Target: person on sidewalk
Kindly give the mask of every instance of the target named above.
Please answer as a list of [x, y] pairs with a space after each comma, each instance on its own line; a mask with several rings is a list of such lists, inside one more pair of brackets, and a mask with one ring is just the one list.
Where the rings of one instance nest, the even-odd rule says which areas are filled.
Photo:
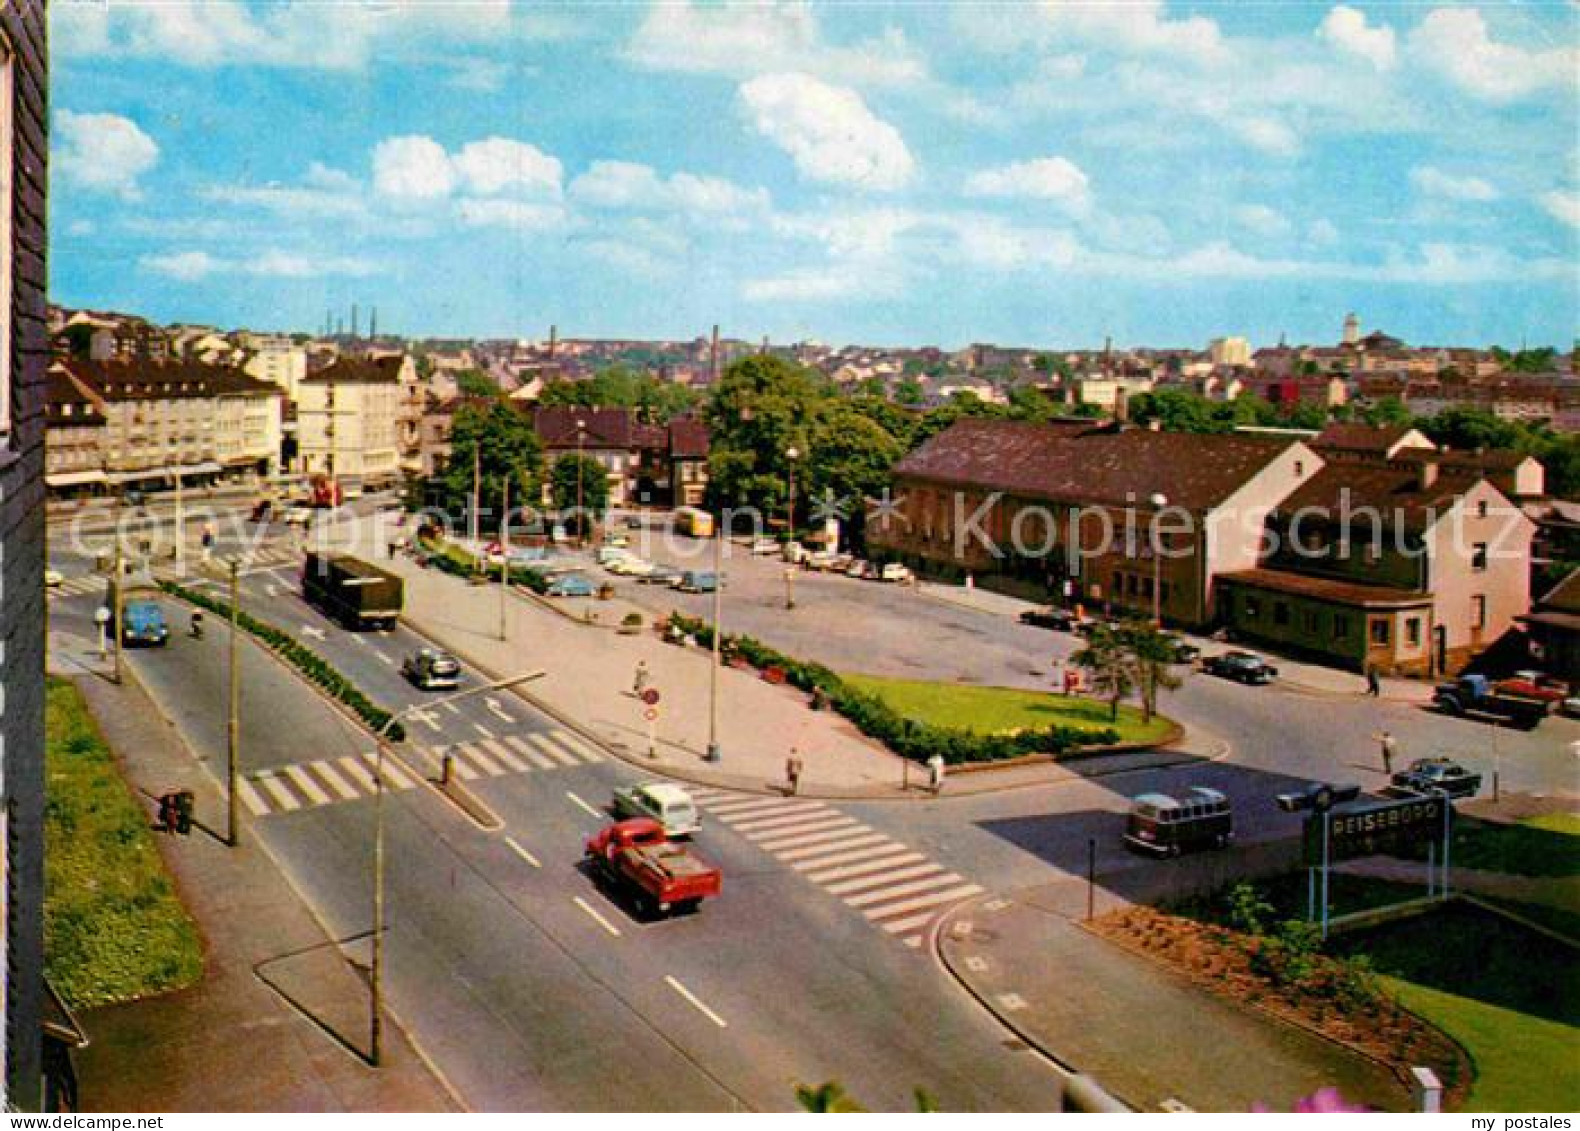
[[798, 793], [800, 779], [804, 768], [802, 760], [799, 755], [797, 748], [792, 747], [786, 762], [786, 776], [788, 793], [794, 795]]
[[639, 660], [635, 670], [633, 681], [633, 695], [639, 698], [650, 684], [650, 675], [645, 660]]
[[931, 790], [935, 796], [940, 793], [944, 783], [945, 769], [945, 763], [943, 757], [935, 752], [927, 761], [930, 777]]
[[1380, 697], [1381, 687], [1379, 674], [1375, 665], [1368, 665], [1365, 672], [1366, 684], [1366, 694], [1371, 697]]
[[1377, 736], [1385, 773], [1391, 775], [1393, 758], [1397, 750], [1396, 741], [1390, 732], [1385, 730]]

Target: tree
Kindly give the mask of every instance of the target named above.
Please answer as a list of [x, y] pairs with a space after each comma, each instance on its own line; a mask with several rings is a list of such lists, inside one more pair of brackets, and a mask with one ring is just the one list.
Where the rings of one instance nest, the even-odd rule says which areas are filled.
[[1036, 422], [1044, 422], [1058, 414], [1054, 402], [1037, 387], [1029, 385], [1017, 385], [1010, 390], [1007, 396], [1008, 402], [1012, 415], [1017, 419]]
[[908, 374], [895, 385], [894, 398], [897, 404], [913, 406], [919, 406], [924, 402], [925, 394], [922, 383], [913, 376]]
[[810, 1113], [859, 1113], [867, 1110], [853, 1099], [837, 1081], [829, 1081], [819, 1086], [798, 1085], [795, 1090], [796, 1098], [803, 1111]]
[[1105, 624], [1096, 624], [1092, 629], [1085, 646], [1072, 655], [1071, 662], [1088, 673], [1092, 687], [1109, 700], [1111, 721], [1117, 721], [1119, 703], [1134, 690], [1134, 668], [1127, 644], [1118, 629]]
[[1173, 637], [1149, 622], [1131, 621], [1122, 626], [1118, 634], [1120, 643], [1128, 655], [1140, 693], [1144, 721], [1149, 723], [1156, 710], [1158, 693], [1162, 689], [1175, 689], [1182, 683], [1173, 671], [1176, 643]]
[[847, 402], [834, 401], [823, 407], [810, 430], [809, 445], [803, 456], [805, 492], [798, 497], [808, 503], [821, 499], [837, 504], [854, 538], [862, 538], [866, 498], [880, 496], [891, 481], [893, 466], [905, 454], [903, 444], [880, 424]]
[[825, 383], [808, 371], [777, 357], [753, 355], [729, 365], [714, 390], [705, 415], [710, 429], [709, 494], [716, 507], [750, 506], [765, 514], [783, 513], [787, 498], [790, 460], [787, 454], [794, 447], [804, 457], [817, 419], [830, 394]]
[[578, 381], [560, 381], [546, 386], [540, 398], [540, 404], [554, 406], [627, 408], [635, 410], [642, 419], [651, 423], [664, 423], [697, 407], [701, 399], [698, 393], [684, 386], [616, 364], [600, 371], [589, 379]]
[[503, 393], [494, 380], [481, 371], [474, 369], [460, 370], [455, 377], [459, 392], [465, 396], [483, 398], [499, 398]]
[[607, 508], [610, 494], [607, 469], [594, 457], [584, 454], [568, 453], [556, 458], [550, 470], [549, 478], [551, 499], [556, 509], [562, 512], [571, 512], [580, 504], [583, 513], [576, 515], [576, 525], [579, 533], [586, 515], [602, 515]]
[[468, 506], [473, 486], [474, 452], [478, 457], [481, 474], [481, 506], [492, 507], [502, 504], [504, 482], [509, 479], [513, 508], [534, 498], [541, 479], [543, 460], [541, 444], [529, 419], [502, 400], [485, 406], [466, 404], [456, 413], [451, 434], [451, 454], [442, 471], [429, 482], [429, 497], [451, 514]]
[[1407, 407], [1398, 397], [1383, 397], [1363, 410], [1362, 415], [1364, 422], [1374, 427], [1408, 425], [1414, 420]]
[[1205, 433], [1228, 431], [1227, 423], [1223, 418], [1222, 405], [1182, 389], [1164, 387], [1140, 394], [1130, 401], [1130, 417], [1140, 425], [1157, 421], [1163, 430], [1174, 432]]

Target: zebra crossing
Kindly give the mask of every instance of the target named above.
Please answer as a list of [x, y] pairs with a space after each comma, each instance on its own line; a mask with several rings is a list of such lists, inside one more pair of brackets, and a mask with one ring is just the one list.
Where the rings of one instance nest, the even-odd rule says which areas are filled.
[[[374, 763], [371, 756], [344, 756], [288, 765], [248, 775], [238, 780], [238, 795], [253, 817], [271, 816], [372, 797], [375, 791]], [[446, 755], [451, 759], [452, 772], [463, 781], [562, 769], [605, 761], [605, 755], [572, 731], [559, 729], [522, 735], [511, 734], [439, 747], [415, 747], [437, 776]], [[399, 760], [385, 758], [386, 788], [398, 792], [414, 789], [420, 782]]]
[[100, 574], [84, 574], [64, 580], [58, 585], [50, 587], [47, 592], [49, 599], [55, 599], [92, 594], [102, 595], [106, 591], [107, 579]]
[[954, 903], [983, 892], [982, 888], [900, 842], [821, 801], [786, 797], [763, 797], [691, 785], [688, 790], [699, 807], [886, 932], [913, 949], [921, 946], [931, 923]]

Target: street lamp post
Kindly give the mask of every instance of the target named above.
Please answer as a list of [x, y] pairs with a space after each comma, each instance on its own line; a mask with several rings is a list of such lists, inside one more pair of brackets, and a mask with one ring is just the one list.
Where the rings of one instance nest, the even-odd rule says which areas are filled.
[[[786, 545], [794, 539], [795, 479], [795, 465], [801, 453], [794, 445], [786, 450], [788, 473], [788, 487], [786, 517]], [[793, 586], [793, 570], [787, 565], [784, 571], [785, 589], [785, 607], [787, 611], [795, 608]]]
[[385, 826], [384, 815], [385, 771], [384, 763], [390, 730], [395, 724], [411, 714], [480, 694], [499, 690], [543, 676], [544, 671], [534, 670], [475, 687], [426, 703], [415, 704], [391, 716], [375, 734], [376, 755], [375, 770], [375, 822], [373, 856], [373, 921], [371, 937], [370, 988], [370, 1042], [369, 1063], [375, 1067], [380, 1066], [382, 1050], [383, 976], [383, 940], [385, 917]]
[[713, 556], [714, 586], [712, 598], [713, 612], [713, 624], [712, 628], [708, 738], [704, 760], [714, 764], [721, 760], [721, 752], [718, 740], [719, 679], [722, 659], [721, 652], [721, 624], [723, 579], [722, 572], [722, 557], [723, 531], [721, 522], [715, 524]]
[[239, 711], [240, 686], [239, 663], [239, 561], [233, 557], [229, 564], [230, 597], [228, 677], [227, 776], [227, 844], [233, 848], [239, 845], [238, 779], [240, 742]]
[[1162, 628], [1161, 605], [1161, 548], [1159, 526], [1160, 513], [1168, 504], [1168, 498], [1158, 491], [1149, 498], [1153, 508], [1151, 548], [1153, 560], [1153, 619], [1155, 627]]
[[576, 422], [577, 438], [577, 506], [576, 510], [577, 532], [577, 544], [579, 548], [585, 548], [584, 523], [584, 455], [585, 421], [579, 418]]

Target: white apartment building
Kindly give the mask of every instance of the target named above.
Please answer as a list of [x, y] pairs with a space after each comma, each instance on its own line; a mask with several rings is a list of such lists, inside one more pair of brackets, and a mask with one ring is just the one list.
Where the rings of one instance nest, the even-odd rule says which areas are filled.
[[[401, 473], [400, 429], [405, 388], [401, 371], [410, 360], [397, 355], [375, 359], [342, 358], [302, 381], [298, 387], [297, 408], [298, 451], [303, 472], [374, 484], [396, 481]], [[419, 434], [415, 442], [420, 452], [420, 417], [418, 413]]]

